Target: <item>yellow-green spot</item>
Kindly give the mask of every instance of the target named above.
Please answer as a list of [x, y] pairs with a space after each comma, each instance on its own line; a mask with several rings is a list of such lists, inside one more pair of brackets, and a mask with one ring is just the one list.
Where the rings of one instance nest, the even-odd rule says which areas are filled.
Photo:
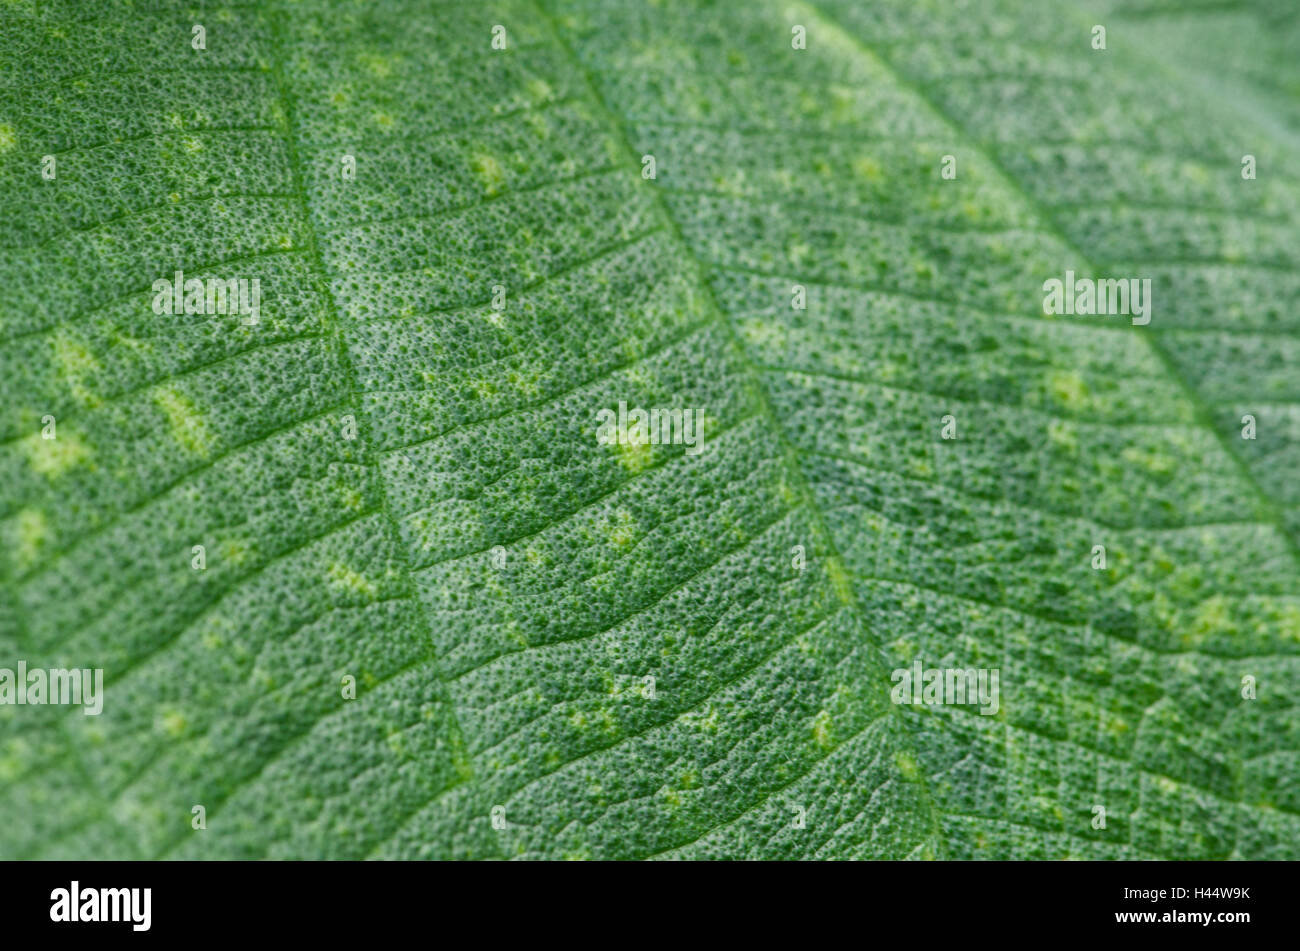
[[76, 401], [81, 405], [91, 407], [98, 405], [103, 401], [85, 386], [88, 377], [102, 368], [91, 352], [66, 329], [62, 328], [56, 334], [53, 341], [60, 378], [66, 382]]
[[799, 501], [799, 493], [797, 489], [784, 479], [782, 479], [778, 486], [778, 493], [783, 503], [787, 506], [793, 506]]
[[392, 61], [378, 54], [366, 52], [357, 55], [357, 62], [370, 73], [376, 77], [385, 78], [392, 74]]
[[75, 466], [85, 463], [90, 457], [90, 451], [77, 435], [61, 424], [57, 429], [57, 439], [45, 440], [39, 432], [24, 440], [22, 444], [30, 466], [39, 474], [52, 479], [60, 477]]
[[1072, 411], [1082, 411], [1088, 406], [1089, 389], [1085, 380], [1078, 372], [1072, 371], [1058, 371], [1050, 374], [1047, 382], [1049, 393], [1059, 405]]
[[759, 320], [752, 320], [746, 322], [741, 328], [741, 333], [745, 340], [749, 344], [756, 350], [768, 350], [778, 353], [784, 352], [787, 347], [788, 329], [778, 323]]
[[[855, 94], [851, 88], [841, 85], [831, 85], [829, 89], [831, 100], [831, 116], [833, 121], [838, 124], [852, 121], [856, 117], [858, 111], [855, 107]], [[824, 111], [825, 103], [818, 97], [806, 95], [801, 97], [801, 104], [806, 112], [814, 114]]]
[[499, 161], [492, 155], [485, 153], [475, 153], [471, 165], [472, 171], [482, 186], [486, 195], [491, 196], [498, 194], [501, 190], [505, 183], [505, 173]]
[[0, 124], [0, 154], [10, 151], [15, 147], [17, 139], [15, 130], [9, 124]]
[[814, 742], [821, 748], [828, 751], [834, 748], [834, 732], [831, 714], [826, 710], [822, 710], [816, 716], [813, 723], [812, 734]]
[[609, 709], [605, 708], [601, 708], [597, 717], [600, 727], [606, 734], [615, 735], [619, 732], [619, 725], [617, 720]]
[[639, 389], [643, 387], [647, 387], [652, 386], [655, 382], [650, 373], [644, 366], [638, 365], [625, 370], [625, 378], [629, 386]]
[[[907, 375], [907, 367], [887, 360], [881, 362], [875, 370], [877, 380], [884, 383], [895, 382], [900, 379], [905, 379]], [[857, 371], [857, 367], [851, 367], [850, 372]]]
[[327, 573], [331, 586], [356, 594], [362, 594], [373, 597], [378, 592], [375, 585], [354, 569], [340, 562], [333, 562], [330, 566]]
[[478, 379], [470, 380], [467, 385], [472, 389], [479, 398], [484, 399], [489, 398], [497, 393], [495, 382], [482, 378]]
[[220, 561], [229, 564], [240, 564], [245, 561], [249, 553], [248, 547], [240, 541], [233, 539], [224, 540], [218, 547], [217, 551]]
[[865, 156], [860, 156], [853, 161], [853, 170], [856, 175], [873, 183], [878, 183], [884, 180], [884, 169], [876, 160]]
[[1048, 436], [1051, 443], [1061, 449], [1073, 452], [1078, 448], [1077, 428], [1072, 422], [1061, 420], [1051, 420], [1048, 425]]
[[0, 757], [0, 780], [9, 781], [18, 777], [29, 768], [31, 749], [30, 745], [19, 737], [6, 744], [4, 755]]
[[158, 391], [153, 399], [166, 416], [169, 433], [173, 440], [191, 454], [203, 457], [207, 456], [214, 441], [205, 421], [191, 401], [177, 387], [167, 387]]
[[1122, 457], [1131, 464], [1140, 468], [1154, 476], [1167, 477], [1176, 471], [1178, 463], [1176, 458], [1166, 453], [1151, 449], [1146, 449], [1139, 447], [1129, 447], [1122, 451]]
[[528, 397], [535, 397], [540, 394], [537, 375], [524, 376], [513, 371], [507, 375], [507, 382], [521, 394]]
[[637, 524], [630, 514], [624, 509], [619, 509], [612, 518], [604, 520], [602, 528], [609, 544], [619, 549], [624, 549], [631, 545], [637, 538]]
[[[908, 460], [906, 465], [908, 473], [917, 478], [925, 480], [932, 479], [934, 475], [934, 470], [928, 459], [917, 457]], [[864, 456], [868, 453], [862, 453]]]
[[634, 444], [630, 443], [614, 443], [612, 447], [620, 464], [629, 471], [634, 473], [639, 472], [650, 466], [653, 461], [653, 447], [648, 443]]
[[1194, 184], [1203, 185], [1209, 182], [1210, 178], [1205, 168], [1198, 163], [1184, 162], [1182, 165], [1182, 175], [1185, 180]]
[[1231, 617], [1229, 602], [1221, 595], [1214, 595], [1199, 605], [1190, 626], [1183, 636], [1183, 641], [1186, 646], [1216, 634], [1228, 633], [1234, 625]]
[[35, 564], [48, 535], [48, 526], [43, 511], [25, 508], [19, 511], [16, 518], [17, 540], [17, 567], [23, 571]]
[[385, 112], [373, 113], [372, 117], [374, 124], [383, 129], [391, 129], [395, 124], [395, 120], [391, 115]]
[[921, 771], [914, 757], [910, 752], [901, 751], [894, 754], [893, 759], [894, 763], [902, 777], [909, 781], [918, 781], [921, 777]]
[[551, 123], [546, 115], [537, 113], [529, 113], [524, 119], [525, 123], [538, 139], [545, 140], [549, 138], [551, 134]]
[[732, 172], [715, 176], [712, 181], [716, 190], [722, 193], [736, 197], [742, 197], [745, 193], [744, 181], [745, 175], [743, 169], [738, 169]]
[[842, 604], [849, 605], [853, 603], [853, 589], [851, 580], [849, 575], [838, 557], [829, 557], [826, 563], [827, 571], [837, 598]]
[[162, 731], [171, 737], [179, 737], [184, 733], [187, 727], [187, 720], [183, 714], [178, 711], [173, 710], [164, 714], [160, 719], [159, 724]]
[[692, 711], [679, 716], [677, 721], [685, 726], [699, 730], [703, 732], [716, 734], [718, 730], [718, 710], [710, 703], [701, 711]]
[[473, 769], [472, 764], [469, 758], [461, 748], [458, 747], [453, 753], [453, 768], [458, 778], [463, 781], [467, 781], [473, 776]]
[[1289, 603], [1282, 607], [1278, 619], [1279, 636], [1285, 640], [1300, 643], [1300, 606]]
[[[487, 594], [493, 597], [507, 598], [512, 596], [512, 592], [505, 587], [500, 578], [504, 572], [494, 570], [489, 573], [484, 582]], [[521, 645], [527, 642], [515, 626], [507, 628]], [[599, 584], [596, 579], [591, 579], [587, 584], [592, 585]]]

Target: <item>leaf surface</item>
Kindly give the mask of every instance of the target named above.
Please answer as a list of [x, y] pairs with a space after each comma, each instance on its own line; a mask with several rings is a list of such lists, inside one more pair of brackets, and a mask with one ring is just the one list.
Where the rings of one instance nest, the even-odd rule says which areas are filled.
[[[6, 67], [0, 82], [0, 666], [103, 668], [105, 711], [0, 705], [0, 856], [98, 858], [1065, 858], [1296, 858], [1300, 832], [1300, 726], [1289, 700], [1300, 687], [1300, 455], [1296, 20], [1275, 4], [1180, 10], [1051, 2], [606, 3], [322, 2], [208, 8], [16, 3], [0, 14]], [[1065, 273], [1153, 279], [1153, 321], [1043, 316], [1041, 285]], [[923, 665], [1000, 670], [999, 712], [890, 703], [890, 671]], [[598, 443], [597, 412], [620, 405], [701, 409], [706, 450]], [[185, 276], [260, 279], [261, 319], [154, 313], [154, 280]], [[1230, 83], [1202, 46], [1229, 35]], [[1108, 49], [1091, 49], [1093, 24], [1108, 25]], [[1244, 154], [1258, 157], [1258, 180], [1240, 178]], [[1249, 55], [1264, 36], [1272, 73]], [[1261, 435], [1239, 438], [1247, 412]]]

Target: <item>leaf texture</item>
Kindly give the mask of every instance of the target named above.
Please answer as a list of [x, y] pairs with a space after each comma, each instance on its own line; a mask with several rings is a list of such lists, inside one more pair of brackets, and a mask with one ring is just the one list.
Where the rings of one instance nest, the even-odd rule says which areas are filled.
[[[103, 668], [105, 711], [0, 705], [0, 858], [1296, 858], [1300, 834], [1300, 599], [1300, 448], [1297, 19], [1284, 4], [1070, 4], [1060, 0], [805, 2], [307, 2], [245, 5], [14, 3], [4, 7], [0, 113], [0, 666]], [[1044, 316], [1041, 285], [1065, 272], [1152, 278], [1153, 322]], [[891, 670], [917, 662], [1001, 670], [999, 713], [890, 703]], [[617, 405], [701, 408], [707, 447], [600, 445], [596, 412]], [[188, 276], [260, 279], [261, 319], [155, 314], [153, 281]], [[1108, 49], [1089, 46], [1093, 24], [1107, 24]], [[1257, 156], [1258, 180], [1240, 178], [1242, 155]], [[1244, 413], [1258, 419], [1258, 439], [1239, 438]], [[1226, 72], [1204, 46], [1224, 36]]]

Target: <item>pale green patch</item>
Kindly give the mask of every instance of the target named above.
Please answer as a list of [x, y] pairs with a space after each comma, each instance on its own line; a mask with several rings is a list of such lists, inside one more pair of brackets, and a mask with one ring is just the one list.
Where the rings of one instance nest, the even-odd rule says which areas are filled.
[[757, 352], [783, 351], [787, 345], [789, 332], [787, 328], [779, 323], [754, 319], [745, 322], [738, 328], [745, 341]]
[[1300, 643], [1300, 604], [1289, 602], [1282, 605], [1277, 613], [1278, 631], [1279, 637], [1285, 641]]
[[16, 566], [21, 573], [35, 566], [48, 537], [49, 527], [44, 512], [38, 509], [24, 508], [16, 514]]
[[600, 527], [608, 543], [616, 549], [625, 549], [632, 545], [638, 537], [639, 531], [636, 521], [632, 517], [625, 509], [619, 508], [610, 519], [603, 519]]
[[217, 546], [216, 551], [221, 561], [225, 563], [237, 565], [243, 563], [251, 553], [249, 547], [239, 540], [233, 539], [228, 539], [223, 541]]
[[915, 758], [910, 752], [900, 751], [893, 754], [893, 762], [904, 779], [915, 782], [922, 778], [921, 770]]
[[1127, 461], [1156, 477], [1165, 477], [1170, 475], [1176, 470], [1178, 463], [1176, 457], [1158, 450], [1138, 447], [1127, 447], [1122, 452], [1122, 457]]
[[652, 465], [654, 461], [654, 447], [648, 443], [638, 443], [627, 442], [623, 443], [614, 443], [609, 446], [613, 450], [620, 465], [631, 472], [640, 472]]
[[378, 592], [378, 586], [348, 565], [338, 562], [332, 562], [328, 569], [327, 576], [331, 586], [349, 593], [374, 597]]
[[100, 371], [102, 367], [91, 351], [66, 328], [60, 327], [53, 336], [53, 343], [58, 371], [61, 379], [65, 381], [76, 402], [83, 407], [93, 407], [102, 404], [102, 398], [90, 390], [86, 384], [88, 377]]
[[185, 732], [188, 725], [188, 720], [180, 711], [173, 709], [165, 712], [159, 717], [158, 724], [159, 731], [172, 738], [181, 737]]
[[834, 726], [831, 714], [826, 710], [821, 710], [814, 718], [812, 729], [812, 737], [817, 746], [828, 751], [834, 748], [835, 743], [834, 734]]
[[375, 78], [385, 79], [391, 76], [394, 68], [398, 61], [397, 57], [388, 57], [372, 51], [366, 51], [357, 54], [356, 59], [357, 63]]
[[75, 467], [88, 464], [92, 456], [91, 451], [78, 434], [71, 430], [67, 424], [57, 424], [57, 439], [45, 440], [39, 432], [22, 440], [21, 444], [29, 465], [39, 474], [51, 479], [58, 479]]
[[703, 709], [690, 711], [679, 716], [676, 721], [692, 729], [707, 733], [717, 733], [719, 729], [719, 715], [716, 706], [708, 702]]
[[826, 569], [832, 583], [833, 589], [837, 598], [841, 604], [848, 605], [853, 604], [854, 598], [852, 580], [839, 557], [833, 556], [826, 560]]
[[499, 193], [505, 184], [505, 172], [498, 160], [493, 156], [487, 153], [476, 153], [472, 158], [471, 168], [476, 178], [480, 183], [486, 196], [490, 197]]
[[1049, 441], [1053, 446], [1072, 453], [1078, 450], [1078, 430], [1076, 425], [1070, 421], [1053, 419], [1049, 421], [1047, 429]]
[[1052, 371], [1047, 378], [1047, 388], [1053, 399], [1062, 407], [1074, 412], [1081, 413], [1089, 407], [1089, 389], [1085, 380], [1078, 372], [1072, 371]]
[[478, 377], [467, 381], [466, 385], [481, 399], [487, 399], [497, 394], [497, 386], [495, 381], [487, 377]]
[[874, 184], [882, 182], [886, 178], [884, 167], [875, 159], [868, 156], [859, 156], [853, 160], [853, 171], [859, 177]]
[[[17, 779], [30, 768], [33, 752], [30, 745], [19, 736], [6, 743], [0, 755], [0, 780], [10, 782]], [[0, 716], [15, 716], [18, 707], [7, 705], [0, 708]]]
[[204, 419], [190, 399], [177, 386], [167, 386], [155, 392], [154, 401], [165, 415], [168, 433], [171, 439], [192, 455], [206, 457], [209, 453], [214, 440]]
[[1231, 614], [1231, 606], [1228, 600], [1221, 595], [1216, 595], [1200, 603], [1182, 641], [1188, 646], [1202, 641], [1209, 637], [1229, 631], [1236, 627]]

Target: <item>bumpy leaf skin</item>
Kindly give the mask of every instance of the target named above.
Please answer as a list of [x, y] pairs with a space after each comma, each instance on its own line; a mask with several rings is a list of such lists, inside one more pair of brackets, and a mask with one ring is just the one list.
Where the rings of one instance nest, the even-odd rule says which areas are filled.
[[[236, 7], [13, 2], [0, 20], [0, 666], [103, 667], [105, 712], [0, 705], [0, 857], [143, 858], [1298, 858], [1300, 727], [1290, 701], [1300, 687], [1300, 426], [1296, 425], [1297, 213], [1296, 20], [1272, 5], [1088, 12], [1056, 0], [691, 3], [316, 1]], [[1043, 316], [1041, 284], [1065, 271], [1153, 278], [1153, 324]], [[1001, 670], [1000, 712], [891, 704], [890, 670], [914, 662]], [[600, 445], [595, 412], [619, 404], [703, 408], [707, 451]], [[261, 320], [153, 313], [153, 280], [185, 274], [261, 280]], [[1210, 35], [1229, 51], [1230, 83], [1203, 54]], [[1260, 439], [1239, 439], [1241, 414], [1259, 418]], [[1108, 24], [1108, 50], [1089, 47], [1096, 19]], [[1259, 157], [1257, 181], [1237, 174], [1243, 153]]]

